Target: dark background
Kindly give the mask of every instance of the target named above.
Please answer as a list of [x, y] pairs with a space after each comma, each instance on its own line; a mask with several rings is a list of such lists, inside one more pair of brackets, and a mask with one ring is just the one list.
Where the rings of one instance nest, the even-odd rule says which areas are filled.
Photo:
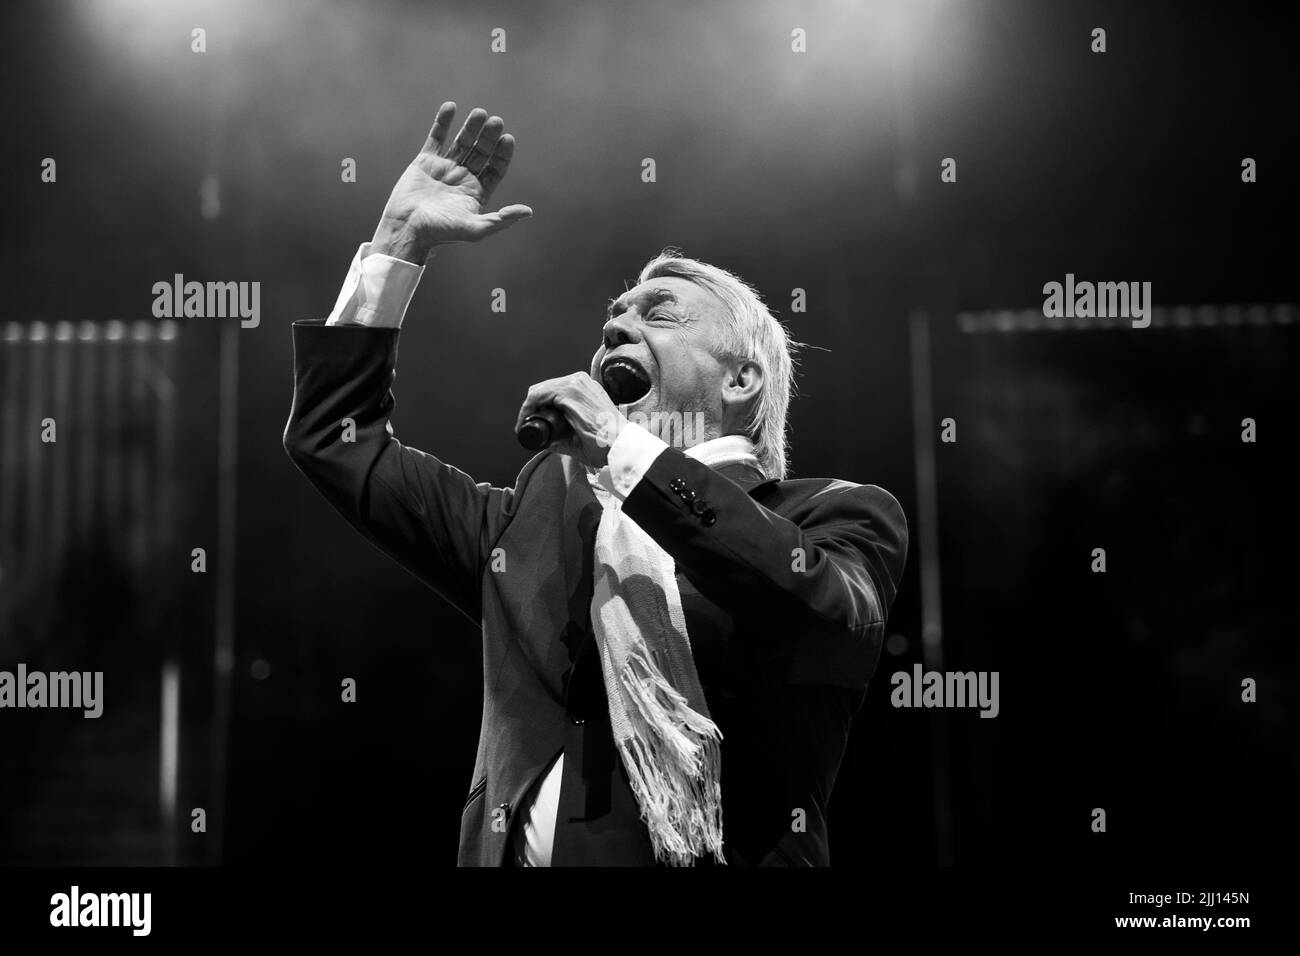
[[[899, 497], [912, 525], [913, 554], [888, 627], [892, 637], [855, 728], [830, 810], [834, 863], [866, 867], [1170, 860], [1250, 862], [1279, 856], [1295, 837], [1294, 485], [1296, 308], [1295, 278], [1297, 61], [1280, 5], [941, 3], [181, 3], [110, 1], [4, 5], [3, 318], [26, 331], [38, 323], [150, 320], [154, 281], [260, 281], [262, 324], [185, 319], [170, 357], [170, 456], [126, 412], [116, 431], [76, 413], [59, 418], [60, 438], [94, 434], [90, 473], [131, 454], [158, 465], [167, 521], [153, 491], [31, 561], [53, 493], [36, 462], [42, 402], [39, 349], [0, 341], [9, 510], [0, 519], [0, 667], [105, 669], [108, 700], [100, 722], [65, 712], [0, 712], [0, 861], [12, 863], [452, 863], [478, 733], [482, 680], [477, 630], [354, 534], [295, 471], [279, 446], [291, 394], [290, 322], [328, 313], [351, 258], [445, 98], [502, 115], [520, 147], [496, 203], [528, 202], [535, 218], [481, 244], [439, 250], [403, 325], [395, 425], [401, 438], [495, 484], [509, 484], [525, 460], [509, 429], [529, 383], [588, 366], [606, 303], [666, 244], [750, 279], [806, 348], [792, 414], [794, 474], [878, 483]], [[920, 533], [910, 314], [932, 330], [933, 419], [920, 427], [935, 452], [944, 667], [1001, 671], [1001, 715], [892, 709], [888, 675], [921, 660]], [[1217, 306], [1204, 324], [964, 332], [958, 315], [1041, 308], [1043, 284], [1078, 279], [1152, 282], [1157, 306]], [[159, 667], [169, 655], [183, 670], [178, 821], [158, 811]], [[143, 558], [122, 544], [142, 521], [155, 529]], [[1268, 305], [1263, 321], [1232, 321], [1227, 305]], [[201, 213], [200, 185], [216, 181], [220, 212]], [[935, 443], [942, 417], [957, 420], [957, 444]], [[227, 679], [218, 652], [222, 627], [235, 641]], [[209, 573], [190, 573], [190, 548], [208, 548]], [[191, 807], [209, 810], [208, 833], [189, 832]], [[358, 680], [358, 704], [339, 702], [342, 678]], [[1240, 702], [1242, 678], [1258, 680], [1259, 703]], [[1107, 574], [1089, 572], [1093, 547], [1107, 548]], [[507, 29], [507, 53], [489, 52], [492, 28]], [[40, 182], [42, 158], [57, 159], [58, 183]], [[942, 158], [957, 159], [958, 182], [940, 183]], [[1258, 421], [1258, 443], [1240, 442], [1242, 418]], [[1106, 808], [1108, 833], [1090, 832], [1092, 808]], [[808, 53], [790, 52], [792, 28], [807, 30]], [[193, 27], [207, 29], [207, 53], [189, 51]], [[1244, 156], [1256, 158], [1259, 182], [1241, 183]], [[642, 158], [656, 158], [658, 182], [641, 182]], [[339, 181], [343, 158], [356, 159], [358, 182]], [[806, 289], [808, 312], [791, 313], [792, 289]], [[1107, 29], [1107, 53], [1089, 51], [1096, 26]], [[508, 312], [489, 310], [496, 287], [507, 290]]]

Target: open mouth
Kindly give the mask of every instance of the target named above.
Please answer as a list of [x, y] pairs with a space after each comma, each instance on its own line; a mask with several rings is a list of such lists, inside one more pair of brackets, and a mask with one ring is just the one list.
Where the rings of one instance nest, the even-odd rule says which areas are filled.
[[645, 397], [649, 392], [652, 386], [651, 378], [644, 368], [634, 360], [623, 356], [606, 359], [601, 368], [601, 384], [616, 405], [630, 405]]

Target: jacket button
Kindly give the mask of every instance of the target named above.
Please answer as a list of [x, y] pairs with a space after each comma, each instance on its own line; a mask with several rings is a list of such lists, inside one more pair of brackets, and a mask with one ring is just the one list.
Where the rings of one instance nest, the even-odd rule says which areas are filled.
[[679, 477], [672, 480], [668, 486], [673, 490], [679, 492], [686, 487], [685, 480]]
[[585, 719], [575, 716], [571, 718], [571, 723], [576, 726], [581, 726], [585, 724]]
[[694, 501], [696, 497], [696, 492], [690, 488], [679, 492], [681, 498], [688, 503]]
[[702, 516], [705, 512], [709, 510], [707, 504], [702, 498], [693, 502], [691, 509], [696, 516]]
[[707, 509], [701, 517], [701, 521], [704, 526], [709, 527], [715, 524], [717, 519], [716, 514], [712, 509]]

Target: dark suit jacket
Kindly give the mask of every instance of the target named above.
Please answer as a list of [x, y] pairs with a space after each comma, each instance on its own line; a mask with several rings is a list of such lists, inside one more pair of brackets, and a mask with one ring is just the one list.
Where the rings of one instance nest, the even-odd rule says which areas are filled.
[[[300, 471], [359, 532], [483, 628], [484, 702], [476, 765], [461, 820], [460, 865], [508, 865], [513, 830], [530, 787], [562, 748], [565, 755], [552, 865], [654, 865], [651, 845], [612, 741], [599, 657], [590, 620], [594, 535], [601, 512], [579, 463], [546, 451], [527, 461], [513, 488], [495, 488], [395, 439], [391, 426], [398, 330], [325, 326], [321, 321], [294, 323], [295, 393], [283, 445]], [[827, 865], [826, 809], [852, 721], [879, 657], [884, 625], [908, 551], [905, 518], [896, 499], [879, 487], [822, 479], [772, 481], [744, 466], [713, 469], [671, 448], [660, 455], [623, 504], [625, 512], [674, 558], [692, 650], [712, 716], [723, 734], [721, 778], [725, 855], [732, 865]], [[345, 418], [355, 422], [355, 441], [343, 442]]]

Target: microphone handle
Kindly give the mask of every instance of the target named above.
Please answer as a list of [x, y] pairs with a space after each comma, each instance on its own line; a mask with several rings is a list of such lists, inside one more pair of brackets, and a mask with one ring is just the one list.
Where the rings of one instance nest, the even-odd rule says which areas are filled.
[[562, 412], [551, 406], [542, 406], [524, 420], [517, 431], [517, 439], [524, 448], [530, 451], [542, 451], [569, 430], [569, 425]]

